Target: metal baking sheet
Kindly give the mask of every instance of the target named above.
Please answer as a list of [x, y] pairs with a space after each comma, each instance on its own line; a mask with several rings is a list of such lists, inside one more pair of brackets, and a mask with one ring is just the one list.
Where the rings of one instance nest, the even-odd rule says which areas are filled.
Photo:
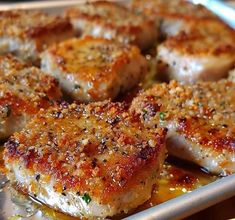
[[[128, 220], [139, 220], [143, 219], [148, 220], [156, 219], [160, 220], [181, 219], [211, 206], [217, 203], [232, 197], [235, 195], [235, 174], [234, 174], [227, 177], [225, 177], [207, 185], [199, 188], [191, 192], [145, 210], [125, 218]], [[19, 196], [16, 191], [14, 191], [9, 187], [9, 183], [5, 177], [0, 174], [0, 220], [8, 220], [6, 219], [15, 220], [23, 219], [32, 220], [47, 220], [56, 219], [52, 216], [48, 216], [42, 211], [38, 207], [35, 202], [28, 198], [23, 196]], [[28, 9], [32, 10], [37, 9], [43, 10], [52, 13], [60, 13], [65, 8], [77, 4], [85, 2], [84, 0], [69, 0], [65, 1], [47, 1], [26, 3], [6, 4], [0, 4], [0, 11], [4, 10], [19, 9]], [[119, 0], [117, 1], [125, 4], [129, 0]], [[118, 0], [109, 0], [113, 2]]]
[[126, 218], [124, 219], [133, 220], [142, 220], [140, 219], [151, 220], [156, 219], [160, 220], [167, 219], [165, 220], [177, 219], [181, 219], [191, 215], [202, 210], [231, 197], [235, 195], [235, 174], [225, 177], [207, 185], [199, 188], [187, 194], [180, 196], [158, 205], [154, 207], [148, 209]]

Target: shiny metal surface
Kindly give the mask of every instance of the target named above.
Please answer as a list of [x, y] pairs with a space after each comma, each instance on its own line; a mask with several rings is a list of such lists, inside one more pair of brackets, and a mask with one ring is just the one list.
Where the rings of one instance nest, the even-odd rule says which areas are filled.
[[[133, 215], [125, 218], [129, 220], [138, 220], [142, 219], [149, 220], [156, 219], [160, 220], [165, 219], [169, 220], [172, 219], [181, 219], [219, 202], [229, 198], [235, 195], [235, 174], [230, 176], [223, 178], [189, 193], [171, 200]], [[18, 220], [22, 219], [33, 220], [50, 220], [55, 218], [46, 216], [35, 204], [33, 201], [28, 198], [19, 195], [16, 191], [9, 187], [9, 183], [5, 177], [0, 174], [0, 220]], [[51, 1], [43, 2], [21, 3], [6, 5], [0, 5], [0, 10], [19, 9], [42, 9], [53, 13], [55, 12], [59, 12], [66, 7], [79, 3], [84, 2], [83, 0], [69, 0], [65, 1]], [[129, 1], [122, 0], [119, 2], [127, 2]]]
[[18, 193], [9, 186], [9, 182], [5, 182], [6, 179], [1, 175], [0, 180], [0, 219], [3, 220], [19, 220], [23, 219], [32, 220], [49, 220], [52, 218], [47, 217], [36, 207], [34, 202], [31, 200]]
[[233, 175], [220, 179], [212, 183], [197, 189], [189, 193], [166, 202], [161, 204], [138, 213], [127, 218], [124, 219], [129, 220], [139, 220], [143, 219], [147, 220], [158, 219], [158, 220], [165, 219], [169, 220], [174, 219], [181, 219], [193, 214], [213, 205], [226, 199], [230, 198], [235, 195], [235, 173]]
[[[22, 9], [43, 9], [47, 11], [54, 11], [54, 9], [58, 10], [61, 8], [63, 8], [77, 4], [86, 2], [86, 0], [72, 0], [60, 1], [56, 0], [54, 1], [37, 1], [20, 3], [4, 4], [6, 3], [2, 4], [0, 2], [0, 8], [1, 12], [3, 10]], [[128, 0], [108, 0], [106, 1], [115, 2], [128, 2]], [[96, 0], [88, 0], [91, 2], [98, 1]]]
[[223, 20], [230, 26], [235, 29], [235, 8], [234, 3], [233, 1], [227, 2], [219, 0], [189, 0], [192, 2], [196, 4], [201, 4], [205, 6], [206, 8], [210, 10], [217, 15]]

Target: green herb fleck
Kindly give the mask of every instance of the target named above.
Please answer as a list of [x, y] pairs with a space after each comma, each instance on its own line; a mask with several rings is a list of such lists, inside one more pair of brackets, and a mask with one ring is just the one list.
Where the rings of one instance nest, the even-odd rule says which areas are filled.
[[159, 115], [160, 119], [163, 120], [165, 119], [165, 114], [162, 112], [160, 112]]
[[89, 194], [85, 193], [82, 197], [82, 199], [87, 203], [85, 204], [89, 204], [91, 202], [91, 198], [90, 198]]

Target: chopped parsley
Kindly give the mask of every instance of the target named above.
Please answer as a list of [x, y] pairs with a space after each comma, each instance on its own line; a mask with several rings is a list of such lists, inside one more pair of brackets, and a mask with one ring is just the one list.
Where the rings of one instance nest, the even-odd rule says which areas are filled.
[[160, 112], [159, 115], [160, 119], [163, 120], [165, 119], [165, 114], [162, 112]]
[[85, 193], [82, 197], [82, 199], [87, 203], [85, 204], [89, 204], [91, 201], [91, 196], [90, 198], [89, 194]]

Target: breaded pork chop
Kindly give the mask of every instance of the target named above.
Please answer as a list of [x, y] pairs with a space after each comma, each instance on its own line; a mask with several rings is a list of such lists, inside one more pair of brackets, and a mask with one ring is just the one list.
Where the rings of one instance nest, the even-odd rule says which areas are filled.
[[70, 8], [66, 11], [66, 16], [70, 18], [72, 24], [75, 29], [82, 33], [83, 36], [90, 35], [96, 37], [103, 37], [107, 39], [113, 39], [123, 43], [130, 43], [136, 45], [142, 49], [146, 49], [150, 47], [154, 43], [157, 38], [158, 32], [156, 26], [158, 24], [145, 18], [141, 15], [136, 15], [124, 7], [120, 5], [113, 3], [102, 1], [97, 1], [84, 4], [80, 4], [80, 5], [76, 7]]
[[50, 105], [52, 100], [61, 98], [61, 93], [57, 82], [54, 78], [43, 73], [36, 67], [30, 67], [26, 65], [18, 60], [12, 57], [8, 56], [0, 56], [0, 140], [9, 137], [13, 132], [21, 130], [29, 120], [31, 118], [38, 112], [40, 108], [46, 108]]
[[4, 11], [0, 12], [0, 54], [12, 53], [22, 59], [28, 61], [30, 61], [37, 64], [38, 62], [40, 52], [47, 48], [47, 46], [73, 36], [74, 33], [71, 25], [68, 19], [53, 15], [50, 15], [42, 12], [36, 11], [24, 11], [21, 10], [17, 11]]
[[168, 132], [167, 147], [170, 154], [193, 162], [203, 167], [209, 171], [216, 174], [225, 175], [235, 173], [235, 85], [232, 81], [222, 80], [217, 82], [202, 82], [190, 86], [186, 85], [181, 85], [175, 81], [171, 81], [170, 84], [157, 84], [152, 88], [140, 94], [133, 102], [131, 108], [131, 112], [139, 115], [143, 123], [148, 127], [168, 127]]
[[20, 132], [13, 135], [5, 145], [4, 159], [7, 170], [7, 175], [11, 182], [38, 200], [53, 208], [74, 216], [84, 216], [88, 218], [107, 217], [133, 209], [150, 198], [153, 185], [155, 184], [165, 157], [165, 129], [145, 129], [138, 118], [130, 115], [123, 104], [106, 101], [87, 105], [68, 104], [63, 103], [59, 106], [53, 107], [47, 110], [41, 110], [37, 116]]
[[145, 74], [147, 70], [147, 63], [137, 47], [115, 42], [100, 38], [86, 37], [82, 39], [71, 39], [52, 46], [42, 55], [42, 59], [41, 66], [42, 70], [56, 77], [59, 81], [64, 91], [74, 99], [85, 102], [94, 101], [100, 101], [109, 98], [114, 99], [117, 95], [126, 91], [138, 84]]
[[227, 76], [228, 72], [233, 66], [235, 62], [235, 31], [231, 29], [221, 22], [219, 21], [204, 20], [200, 21], [191, 22], [190, 31], [181, 31], [178, 35], [170, 37], [164, 42], [157, 47], [157, 60], [167, 65], [165, 74], [167, 74], [170, 79], [174, 79], [186, 83], [193, 83], [199, 80], [208, 81], [214, 81]]
[[184, 0], [149, 0], [145, 1], [141, 0], [132, 0], [130, 4], [130, 8], [137, 14], [142, 13], [147, 16], [151, 18], [152, 20], [159, 21], [161, 25], [160, 24], [160, 29], [161, 35], [166, 36], [171, 36], [177, 34], [182, 30], [185, 30], [187, 27], [189, 22], [197, 20], [212, 19], [217, 19], [216, 16], [206, 9], [201, 5], [196, 5]]

